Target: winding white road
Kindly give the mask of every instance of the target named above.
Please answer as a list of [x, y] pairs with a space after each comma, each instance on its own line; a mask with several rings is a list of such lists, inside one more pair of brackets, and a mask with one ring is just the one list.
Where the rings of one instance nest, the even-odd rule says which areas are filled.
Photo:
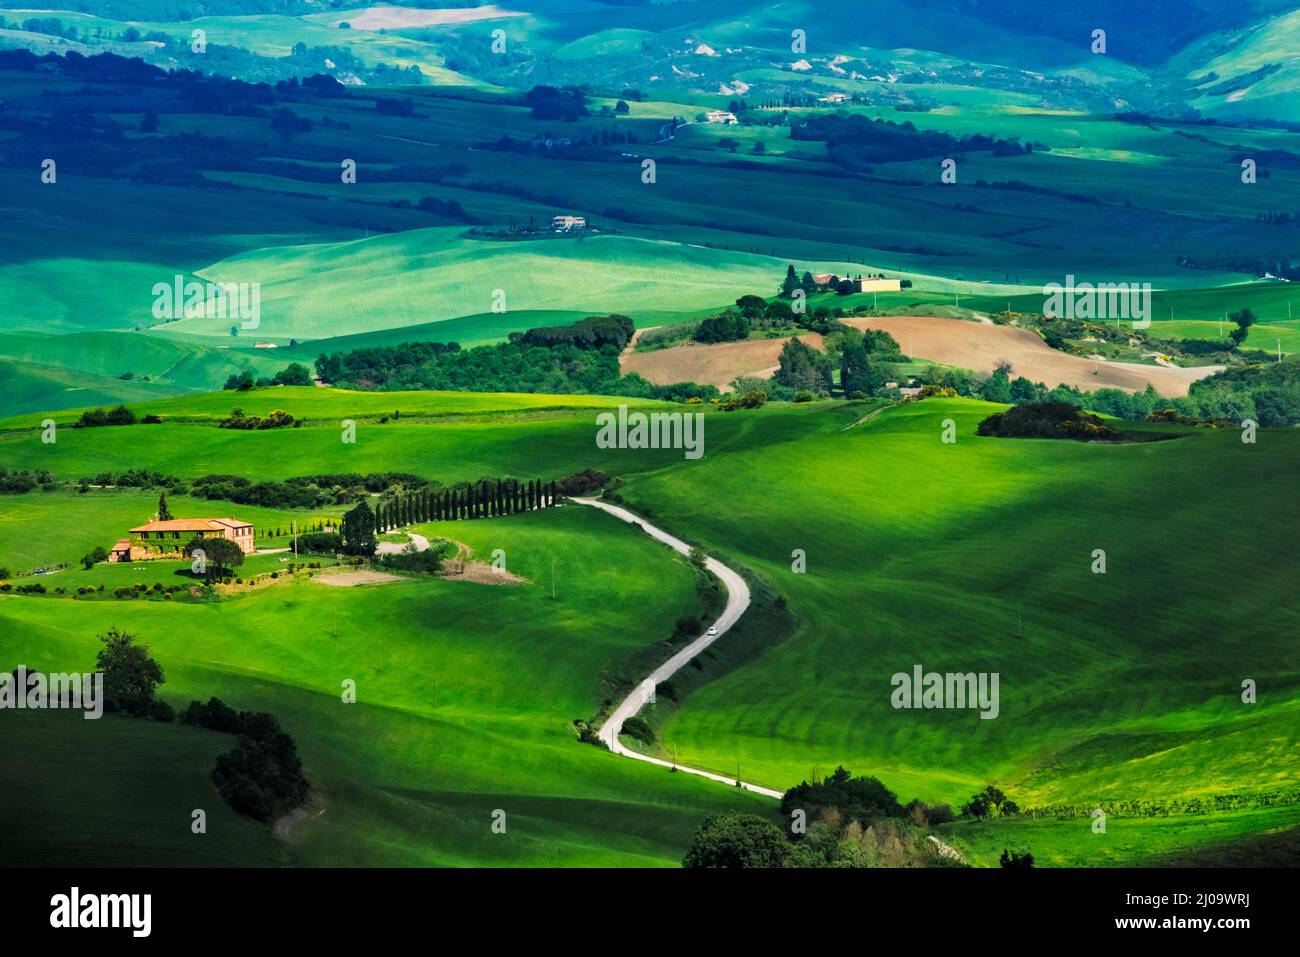
[[[687, 767], [637, 752], [622, 745], [617, 736], [624, 721], [638, 713], [651, 696], [657, 683], [667, 680], [698, 654], [724, 635], [729, 628], [736, 623], [750, 604], [750, 593], [747, 585], [738, 573], [711, 557], [706, 557], [706, 568], [721, 580], [728, 594], [727, 603], [722, 615], [713, 624], [717, 634], [710, 635], [706, 632], [657, 668], [620, 703], [598, 731], [598, 735], [611, 751], [619, 755], [706, 778], [779, 800], [783, 797], [783, 792], [706, 771]], [[684, 555], [689, 555], [691, 549], [688, 544], [649, 523], [626, 509], [596, 499], [573, 497], [571, 501], [599, 509], [625, 522], [640, 526], [646, 533]], [[934, 844], [942, 856], [966, 863], [961, 854], [936, 836], [928, 834], [928, 840]]]
[[[780, 800], [782, 792], [714, 773], [687, 767], [643, 754], [628, 748], [619, 741], [618, 734], [625, 720], [637, 714], [650, 698], [657, 684], [668, 679], [695, 657], [724, 635], [739, 619], [750, 604], [750, 593], [747, 585], [739, 574], [712, 557], [707, 557], [705, 567], [720, 579], [727, 593], [727, 603], [721, 616], [712, 625], [717, 634], [710, 635], [707, 631], [650, 673], [615, 709], [598, 731], [599, 738], [616, 754], [710, 779]], [[599, 509], [625, 522], [640, 526], [647, 534], [684, 555], [689, 555], [691, 546], [625, 509], [596, 499], [574, 497], [571, 501]]]

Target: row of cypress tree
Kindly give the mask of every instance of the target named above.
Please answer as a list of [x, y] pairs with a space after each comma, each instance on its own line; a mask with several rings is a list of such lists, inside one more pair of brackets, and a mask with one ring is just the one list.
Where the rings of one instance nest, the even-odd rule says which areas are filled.
[[374, 533], [380, 534], [403, 526], [431, 521], [493, 517], [554, 506], [557, 496], [556, 483], [537, 480], [522, 482], [513, 479], [480, 481], [461, 488], [436, 491], [428, 489], [397, 496], [389, 501], [377, 503], [374, 507]]

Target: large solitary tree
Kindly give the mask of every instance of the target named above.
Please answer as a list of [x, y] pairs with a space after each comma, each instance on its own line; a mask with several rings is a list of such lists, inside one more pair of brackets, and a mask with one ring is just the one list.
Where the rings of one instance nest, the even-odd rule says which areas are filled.
[[1237, 312], [1230, 314], [1229, 318], [1236, 324], [1236, 328], [1230, 331], [1230, 337], [1236, 347], [1240, 347], [1248, 336], [1250, 327], [1257, 321], [1252, 309], [1245, 308]]
[[236, 543], [228, 539], [219, 537], [195, 537], [184, 547], [184, 554], [192, 557], [196, 551], [200, 551], [206, 564], [206, 574], [220, 576], [227, 574], [234, 568], [242, 565], [244, 561], [244, 552]]
[[135, 636], [114, 627], [99, 637], [104, 646], [97, 655], [96, 669], [103, 674], [104, 706], [107, 711], [123, 713], [134, 716], [145, 716], [154, 712], [156, 707], [154, 696], [156, 687], [165, 681], [162, 667], [149, 655], [147, 646], [138, 643]]
[[342, 525], [343, 547], [346, 554], [353, 555], [372, 556], [377, 548], [377, 541], [375, 535], [376, 522], [375, 515], [364, 500], [344, 515]]

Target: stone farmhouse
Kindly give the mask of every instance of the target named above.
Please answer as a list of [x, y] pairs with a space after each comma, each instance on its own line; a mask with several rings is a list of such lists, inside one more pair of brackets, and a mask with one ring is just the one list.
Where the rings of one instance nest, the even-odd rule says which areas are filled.
[[184, 557], [182, 550], [193, 538], [224, 538], [235, 542], [245, 554], [254, 552], [254, 525], [231, 517], [221, 518], [204, 518], [156, 520], [129, 530], [129, 538], [117, 541], [110, 551], [109, 561], [113, 563], [148, 559], [168, 558], [173, 559]]

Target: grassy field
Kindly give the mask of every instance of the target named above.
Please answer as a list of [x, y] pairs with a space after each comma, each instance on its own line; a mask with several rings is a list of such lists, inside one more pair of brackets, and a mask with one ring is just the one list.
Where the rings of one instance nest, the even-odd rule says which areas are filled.
[[[292, 861], [287, 849], [266, 827], [233, 811], [221, 799], [209, 777], [217, 755], [233, 747], [232, 736], [181, 726], [170, 726], [107, 715], [98, 720], [86, 720], [77, 713], [57, 711], [5, 711], [0, 739], [0, 784], [5, 796], [5, 814], [0, 817], [0, 842], [7, 867], [56, 867], [74, 862], [84, 867], [211, 866], [236, 867], [281, 865]], [[206, 812], [206, 834], [194, 834], [191, 829], [193, 810]], [[39, 821], [39, 839], [32, 822]]]
[[[41, 413], [0, 421], [0, 466], [22, 469], [47, 469], [60, 479], [73, 481], [105, 471], [149, 468], [188, 480], [210, 473], [242, 475], [251, 479], [276, 479], [329, 472], [369, 472], [406, 471], [448, 483], [506, 474], [522, 477], [558, 478], [586, 468], [602, 467], [614, 474], [658, 468], [685, 461], [681, 450], [598, 450], [596, 413], [623, 404], [642, 409], [682, 409], [676, 406], [609, 397], [440, 393], [351, 393], [343, 390], [283, 387], [168, 400], [131, 407], [139, 414], [156, 412], [164, 417], [163, 424], [81, 429], [61, 428], [53, 445], [40, 442]], [[812, 416], [801, 408], [768, 418], [709, 412], [705, 454], [785, 442], [805, 429]], [[257, 431], [225, 430], [214, 426], [237, 405], [250, 415], [281, 408], [308, 421], [303, 428]], [[343, 443], [341, 424], [346, 418], [356, 422], [356, 443]], [[77, 419], [77, 409], [51, 414], [58, 421]]]
[[[626, 761], [576, 741], [569, 722], [596, 711], [596, 678], [610, 660], [671, 632], [673, 619], [696, 608], [693, 574], [686, 563], [626, 526], [591, 511], [574, 508], [477, 523], [449, 523], [440, 530], [484, 556], [501, 547], [523, 586], [492, 586], [450, 581], [409, 581], [381, 586], [330, 588], [304, 579], [204, 605], [0, 597], [6, 659], [44, 670], [83, 669], [93, 663], [97, 634], [113, 624], [140, 634], [167, 673], [162, 695], [176, 705], [213, 694], [238, 707], [272, 711], [295, 738], [324, 810], [289, 839], [287, 852], [298, 863], [343, 865], [484, 864], [675, 864], [701, 815], [726, 808], [763, 807], [758, 799]], [[172, 752], [164, 735], [189, 733], [142, 723], [117, 722], [120, 734], [137, 733], [154, 743], [130, 754], [141, 763], [171, 752], [176, 768], [151, 774], [193, 779], [184, 790], [163, 779], [139, 832], [126, 834], [121, 853], [129, 853], [148, 825], [184, 806], [183, 829], [212, 752]], [[163, 841], [157, 858], [193, 862], [193, 854]], [[345, 678], [358, 682], [358, 704], [344, 705], [338, 696]], [[85, 862], [74, 844], [52, 850], [62, 863]], [[498, 808], [507, 812], [507, 834], [491, 833], [491, 814]], [[84, 809], [69, 801], [67, 818], [91, 823]], [[94, 745], [84, 736], [65, 745], [68, 752]]]
[[[590, 466], [622, 477], [631, 506], [772, 582], [799, 623], [792, 638], [693, 692], [660, 732], [681, 760], [780, 788], [839, 764], [880, 776], [903, 797], [957, 803], [992, 779], [1024, 806], [1177, 798], [1292, 787], [1299, 678], [1284, 639], [1296, 622], [1286, 598], [1293, 569], [1282, 557], [1298, 530], [1280, 509], [1300, 447], [1291, 431], [1267, 431], [1250, 447], [1233, 433], [1176, 429], [1176, 440], [1120, 447], [976, 438], [975, 423], [998, 407], [967, 400], [931, 400], [893, 409], [849, 429], [864, 407], [850, 403], [777, 404], [755, 413], [709, 413], [705, 459], [595, 448], [593, 413], [618, 398], [351, 393], [322, 389], [270, 389], [161, 401], [164, 425], [61, 431], [55, 446], [41, 445], [27, 417], [6, 421], [0, 461], [69, 477], [110, 468], [154, 468], [188, 477], [219, 470], [265, 479], [324, 471], [407, 470], [448, 481], [509, 473], [550, 477]], [[672, 863], [701, 813], [743, 799], [701, 781], [685, 783], [574, 744], [565, 722], [595, 711], [597, 675], [663, 636], [695, 600], [687, 567], [635, 532], [574, 508], [429, 528], [488, 556], [497, 547], [528, 584], [513, 587], [430, 580], [340, 590], [297, 580], [207, 604], [10, 596], [0, 602], [12, 648], [30, 666], [72, 667], [93, 652], [93, 634], [114, 623], [138, 629], [168, 669], [168, 697], [210, 694], [280, 713], [326, 791], [326, 824], [308, 826], [292, 852], [308, 863]], [[51, 559], [73, 560], [153, 508], [152, 494], [94, 491], [16, 496], [0, 530], [0, 559], [20, 563], [40, 541]], [[888, 677], [919, 663], [929, 670], [998, 671], [1002, 713], [989, 722], [968, 711], [893, 711]], [[1153, 847], [1173, 852], [1275, 827], [1277, 816], [1244, 817], [1203, 833], [1162, 823]], [[213, 428], [235, 401], [256, 413], [280, 406], [308, 418], [307, 427], [266, 434]], [[1054, 864], [1126, 861], [1053, 836], [1042, 851]], [[176, 498], [176, 514], [233, 512], [266, 528], [291, 516]], [[492, 843], [483, 815], [509, 807], [529, 822], [517, 839]], [[380, 696], [342, 713], [331, 690], [351, 674]], [[1244, 706], [1236, 696], [1244, 677], [1260, 682], [1259, 704]], [[339, 442], [338, 418], [359, 418], [357, 445]], [[1090, 573], [1093, 548], [1107, 550], [1107, 575]], [[956, 445], [938, 441], [944, 418], [958, 424]], [[808, 573], [791, 573], [792, 550], [806, 551]], [[1187, 474], [1198, 475], [1196, 496], [1183, 494]], [[59, 573], [105, 580], [113, 571]]]
[[1226, 863], [1236, 844], [1252, 839], [1261, 845], [1248, 856], [1234, 861], [1230, 866], [1294, 866], [1296, 830], [1300, 827], [1300, 807], [1291, 806], [1199, 815], [1181, 815], [1159, 818], [1108, 818], [1105, 833], [1093, 833], [1091, 817], [1069, 820], [997, 820], [980, 823], [960, 822], [940, 827], [941, 836], [977, 866], [997, 867], [1004, 848], [1031, 848], [1037, 866], [1147, 866], [1169, 857], [1171, 864], [1193, 847], [1210, 862]]
[[[710, 459], [696, 471], [669, 470], [630, 480], [623, 494], [665, 524], [771, 578], [802, 622], [796, 636], [757, 662], [697, 691], [661, 731], [684, 763], [730, 771], [779, 789], [838, 764], [879, 775], [903, 797], [960, 803], [986, 781], [996, 781], [1023, 806], [1129, 799], [1164, 799], [1295, 786], [1295, 768], [1283, 757], [1295, 747], [1298, 675], [1281, 636], [1295, 621], [1286, 598], [1289, 562], [1258, 562], [1257, 555], [1284, 555], [1297, 525], [1277, 511], [1300, 449], [1292, 432], [1271, 432], [1258, 447], [1244, 446], [1233, 433], [1194, 432], [1168, 442], [1118, 447], [976, 438], [974, 426], [993, 406], [962, 400], [931, 400], [886, 413], [848, 432], [824, 428], [782, 446]], [[890, 707], [890, 676], [920, 663], [926, 670], [1000, 673], [1001, 715], [989, 722], [968, 711], [896, 711]], [[1263, 674], [1273, 692], [1250, 707], [1238, 700], [1242, 679]], [[1249, 568], [1226, 603], [1218, 586], [1237, 568]], [[938, 441], [945, 417], [958, 423], [956, 445]], [[1190, 470], [1200, 476], [1195, 497], [1175, 492]], [[1093, 549], [1107, 551], [1107, 575], [1090, 573]], [[791, 573], [792, 550], [806, 551], [807, 574]]]

